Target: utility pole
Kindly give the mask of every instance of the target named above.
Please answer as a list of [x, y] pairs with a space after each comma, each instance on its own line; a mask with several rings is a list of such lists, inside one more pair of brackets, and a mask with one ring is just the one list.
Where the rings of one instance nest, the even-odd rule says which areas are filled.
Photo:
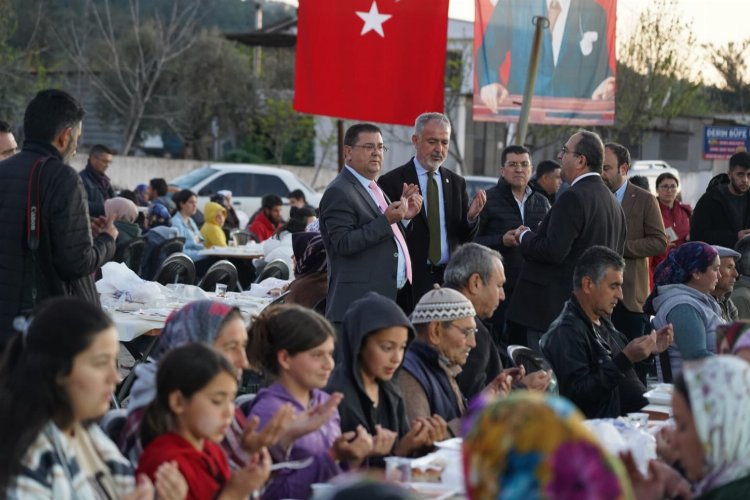
[[541, 50], [543, 30], [551, 24], [546, 17], [538, 16], [534, 16], [532, 22], [535, 26], [534, 35], [531, 54], [529, 60], [529, 65], [521, 111], [519, 119], [515, 144], [523, 145], [525, 141], [527, 133], [529, 116], [532, 98], [535, 86], [539, 60]]

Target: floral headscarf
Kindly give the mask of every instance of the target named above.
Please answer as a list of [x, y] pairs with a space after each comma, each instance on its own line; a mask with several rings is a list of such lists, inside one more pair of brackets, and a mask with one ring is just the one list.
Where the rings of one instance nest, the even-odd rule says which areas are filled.
[[727, 324], [721, 325], [717, 327], [717, 333], [718, 353], [723, 354], [735, 354], [741, 349], [750, 348], [750, 321], [744, 320], [739, 320]]
[[167, 319], [160, 336], [159, 343], [152, 356], [157, 362], [168, 352], [177, 347], [190, 342], [200, 342], [211, 344], [216, 340], [220, 326], [226, 317], [235, 309], [223, 303], [209, 300], [202, 300], [188, 303], [180, 309], [172, 313]]
[[690, 401], [690, 405], [697, 433], [705, 454], [707, 474], [695, 488], [698, 495], [710, 491], [733, 481], [750, 475], [750, 364], [743, 360], [732, 356], [714, 356], [698, 362], [686, 363], [683, 373]]
[[546, 498], [558, 500], [631, 499], [633, 495], [622, 464], [603, 449], [585, 426], [580, 412], [567, 399], [522, 391], [518, 391], [503, 399], [496, 400], [481, 408], [472, 422], [463, 442], [463, 456], [465, 480], [469, 498], [480, 499], [524, 500]]

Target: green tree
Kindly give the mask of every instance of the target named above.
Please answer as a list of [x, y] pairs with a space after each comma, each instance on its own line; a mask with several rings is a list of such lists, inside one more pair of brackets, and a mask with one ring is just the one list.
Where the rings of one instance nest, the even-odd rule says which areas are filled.
[[725, 89], [730, 95], [730, 99], [725, 103], [730, 111], [738, 111], [745, 114], [748, 96], [748, 84], [750, 77], [748, 70], [747, 59], [750, 54], [750, 38], [740, 42], [729, 42], [725, 45], [711, 44], [704, 45], [711, 63], [717, 70], [724, 81]]
[[212, 141], [212, 124], [216, 120], [221, 130], [241, 128], [255, 109], [255, 81], [253, 77], [249, 58], [234, 44], [224, 39], [216, 29], [200, 31], [191, 49], [172, 61], [165, 70], [156, 93], [154, 115], [168, 126], [185, 144], [187, 149], [192, 150], [192, 156], [198, 159], [209, 159], [208, 149]]
[[253, 120], [256, 126], [255, 141], [269, 151], [273, 160], [280, 165], [286, 160], [290, 163], [296, 163], [311, 164], [311, 154], [314, 138], [314, 120], [312, 116], [300, 114], [293, 109], [291, 99], [268, 97]]

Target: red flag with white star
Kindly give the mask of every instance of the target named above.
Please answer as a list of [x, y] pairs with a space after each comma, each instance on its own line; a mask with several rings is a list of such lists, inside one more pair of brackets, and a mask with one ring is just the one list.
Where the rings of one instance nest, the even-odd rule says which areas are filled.
[[294, 109], [301, 112], [357, 120], [410, 125], [421, 112], [444, 110], [444, 77], [447, 39], [448, 0], [299, 0]]

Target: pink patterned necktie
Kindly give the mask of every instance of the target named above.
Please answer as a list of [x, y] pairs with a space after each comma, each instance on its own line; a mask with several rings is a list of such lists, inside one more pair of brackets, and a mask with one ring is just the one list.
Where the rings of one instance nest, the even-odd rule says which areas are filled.
[[[411, 283], [412, 281], [412, 270], [409, 252], [403, 235], [395, 223], [391, 224], [391, 228], [404, 254], [407, 280]], [[374, 194], [382, 213], [384, 213], [388, 206], [380, 188], [375, 181], [371, 181], [368, 186]]]

